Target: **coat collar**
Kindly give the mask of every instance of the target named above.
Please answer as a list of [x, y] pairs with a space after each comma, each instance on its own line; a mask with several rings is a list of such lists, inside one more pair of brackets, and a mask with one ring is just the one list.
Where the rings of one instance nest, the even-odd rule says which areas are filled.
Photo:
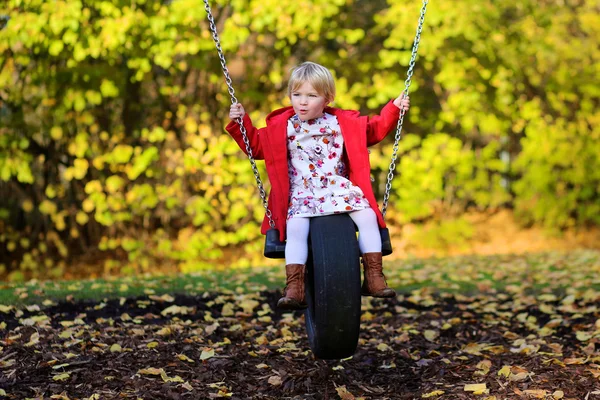
[[[288, 106], [283, 108], [278, 109], [270, 113], [266, 118], [267, 125], [273, 124], [275, 128], [276, 127], [281, 127], [280, 123], [281, 124], [287, 124], [287, 121], [294, 115], [294, 111], [292, 106]], [[353, 110], [346, 110], [328, 106], [324, 108], [324, 112], [334, 115], [337, 117], [357, 117], [361, 114], [357, 111]]]

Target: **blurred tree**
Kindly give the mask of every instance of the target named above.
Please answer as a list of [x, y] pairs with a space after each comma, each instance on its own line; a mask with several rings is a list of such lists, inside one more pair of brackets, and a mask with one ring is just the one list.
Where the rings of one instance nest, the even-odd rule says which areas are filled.
[[[0, 11], [12, 17], [0, 34], [0, 270], [12, 271], [11, 279], [33, 276], [64, 275], [73, 256], [105, 260], [106, 270], [145, 271], [168, 264], [189, 271], [212, 264], [247, 265], [260, 262], [261, 239], [258, 227], [263, 211], [248, 162], [224, 131], [229, 99], [201, 0], [30, 1], [8, 0]], [[401, 144], [401, 158], [387, 218], [393, 223], [456, 218], [472, 207], [482, 210], [504, 206], [515, 207], [525, 223], [541, 223], [552, 229], [598, 223], [600, 176], [598, 117], [599, 14], [596, 2], [589, 0], [511, 2], [507, 0], [472, 1], [430, 2], [412, 89], [414, 93]], [[335, 105], [371, 113], [402, 91], [421, 1], [310, 0], [310, 4], [289, 0], [219, 0], [211, 2], [237, 95], [259, 126], [268, 111], [285, 104], [286, 79], [292, 66], [307, 59], [324, 64], [335, 73], [338, 92]], [[371, 160], [377, 193], [382, 194], [391, 150], [391, 139], [373, 151]]]

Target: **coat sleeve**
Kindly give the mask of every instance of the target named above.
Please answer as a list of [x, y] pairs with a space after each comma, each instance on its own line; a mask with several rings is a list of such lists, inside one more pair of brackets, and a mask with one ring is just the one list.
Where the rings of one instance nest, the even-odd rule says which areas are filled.
[[393, 99], [384, 106], [379, 115], [369, 117], [367, 124], [367, 146], [371, 146], [380, 142], [388, 135], [397, 124], [401, 110], [393, 104]]
[[[264, 133], [265, 128], [258, 129], [254, 127], [252, 122], [248, 114], [245, 114], [243, 118], [243, 123], [249, 142], [253, 158], [257, 160], [264, 160], [264, 155], [260, 137], [261, 133]], [[227, 131], [237, 143], [244, 153], [248, 154], [245, 142], [244, 141], [240, 126], [237, 121], [231, 121], [226, 127]]]

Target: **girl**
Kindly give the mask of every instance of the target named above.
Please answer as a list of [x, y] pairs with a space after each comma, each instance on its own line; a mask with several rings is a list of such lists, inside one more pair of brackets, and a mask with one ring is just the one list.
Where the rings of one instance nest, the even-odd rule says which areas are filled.
[[[371, 186], [369, 157], [367, 147], [379, 143], [397, 124], [401, 107], [408, 111], [410, 104], [408, 96], [401, 95], [384, 106], [380, 114], [372, 117], [362, 116], [356, 111], [327, 107], [335, 99], [335, 85], [330, 70], [318, 64], [306, 62], [293, 69], [288, 85], [288, 95], [293, 105], [272, 112], [266, 117], [266, 128], [256, 129], [240, 103], [232, 104], [229, 115], [232, 121], [225, 128], [244, 152], [246, 148], [236, 119], [243, 118], [254, 159], [265, 159], [267, 172], [272, 187], [268, 201], [275, 227], [279, 230], [282, 242], [287, 238], [285, 251], [286, 269], [286, 286], [277, 307], [290, 310], [306, 308], [304, 283], [308, 250], [309, 218], [334, 213], [349, 213], [359, 231], [358, 241], [364, 267], [363, 295], [378, 297], [395, 297], [395, 291], [387, 286], [382, 270], [381, 238], [378, 227], [386, 227]], [[269, 228], [269, 220], [265, 217], [261, 230], [264, 235]]]

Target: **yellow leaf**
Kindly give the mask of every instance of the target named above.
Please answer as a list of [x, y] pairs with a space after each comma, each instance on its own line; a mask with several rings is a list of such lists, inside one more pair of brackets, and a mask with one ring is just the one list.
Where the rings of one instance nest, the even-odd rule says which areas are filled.
[[215, 354], [214, 349], [210, 348], [204, 348], [202, 352], [200, 358], [200, 360], [204, 360], [212, 358]]
[[22, 204], [22, 207], [25, 212], [30, 212], [32, 211], [34, 207], [32, 201], [30, 200], [24, 200]]
[[365, 311], [361, 316], [361, 321], [370, 321], [374, 319], [374, 315], [368, 311]]
[[179, 360], [184, 361], [185, 361], [189, 362], [192, 363], [196, 362], [185, 355], [183, 354], [178, 354], [177, 356]]
[[76, 220], [79, 225], [84, 225], [89, 221], [89, 217], [88, 216], [85, 212], [81, 211], [78, 211], [76, 215]]
[[38, 207], [41, 213], [45, 215], [53, 215], [57, 212], [57, 208], [56, 204], [48, 200], [43, 200]]
[[119, 344], [115, 343], [110, 348], [110, 352], [120, 352], [122, 351], [122, 347]]
[[488, 374], [491, 368], [492, 364], [493, 363], [489, 360], [483, 360], [477, 364], [478, 371], [475, 371], [475, 375], [483, 376]]
[[181, 377], [177, 375], [174, 377], [168, 377], [168, 376], [164, 370], [161, 374], [161, 378], [162, 378], [164, 382], [175, 382], [177, 383], [184, 382], [184, 381]]
[[68, 373], [64, 373], [53, 376], [52, 380], [53, 379], [55, 381], [64, 381], [70, 378], [70, 373], [66, 372]]
[[59, 140], [61, 139], [63, 135], [63, 131], [61, 127], [57, 126], [51, 127], [50, 134], [53, 140]]
[[265, 345], [269, 344], [269, 342], [265, 335], [261, 335], [255, 339], [255, 342], [259, 345]]
[[39, 342], [40, 336], [38, 332], [34, 332], [30, 337], [30, 341], [24, 345], [27, 347], [30, 347], [40, 343]]
[[163, 372], [165, 371], [161, 368], [157, 368], [149, 367], [151, 368], [141, 369], [137, 372], [140, 374], [147, 375], [161, 375], [162, 371]]
[[431, 330], [426, 330], [425, 329], [424, 334], [425, 339], [431, 342], [433, 342], [438, 336], [439, 335], [437, 331]]
[[152, 348], [156, 348], [159, 344], [158, 342], [154, 341], [152, 342], [151, 342], [147, 344], [147, 348], [152, 349]]
[[473, 392], [473, 394], [477, 395], [481, 394], [485, 394], [489, 392], [487, 388], [486, 382], [481, 384], [466, 384], [464, 387], [464, 391]]
[[386, 351], [390, 350], [390, 348], [387, 344], [383, 343], [380, 343], [377, 347], [378, 350], [381, 351]]
[[505, 365], [498, 371], [498, 375], [503, 377], [507, 378], [510, 376], [511, 372], [511, 367], [506, 365]]
[[73, 177], [79, 180], [83, 179], [86, 175], [89, 167], [89, 163], [87, 159], [84, 159], [78, 158], [74, 160], [73, 171]]
[[11, 306], [7, 306], [0, 304], [0, 312], [7, 313], [8, 313], [15, 307]]
[[578, 331], [576, 334], [577, 339], [580, 341], [586, 341], [590, 340], [593, 336], [591, 333], [582, 331]]
[[252, 314], [254, 309], [260, 304], [257, 300], [247, 299], [238, 304], [243, 309], [244, 313], [248, 314]]
[[476, 355], [481, 355], [481, 351], [485, 349], [488, 345], [484, 343], [469, 343], [461, 350], [469, 354]]
[[223, 315], [221, 316], [232, 316], [234, 315], [233, 308], [234, 310], [234, 305], [231, 303], [225, 303], [223, 306], [221, 314]]
[[169, 327], [164, 327], [155, 333], [160, 336], [168, 336], [172, 334], [173, 333], [171, 328]]
[[553, 398], [557, 400], [564, 398], [564, 392], [559, 390], [557, 391], [555, 391], [552, 395]]
[[165, 308], [161, 313], [161, 315], [165, 316], [171, 314], [175, 315], [176, 314], [181, 314], [185, 315], [190, 313], [190, 309], [187, 307], [183, 306], [181, 307], [176, 305], [172, 305], [172, 306]]
[[437, 390], [426, 394], [424, 394], [420, 397], [425, 398], [429, 398], [439, 396], [445, 393], [445, 392], [441, 390]]

